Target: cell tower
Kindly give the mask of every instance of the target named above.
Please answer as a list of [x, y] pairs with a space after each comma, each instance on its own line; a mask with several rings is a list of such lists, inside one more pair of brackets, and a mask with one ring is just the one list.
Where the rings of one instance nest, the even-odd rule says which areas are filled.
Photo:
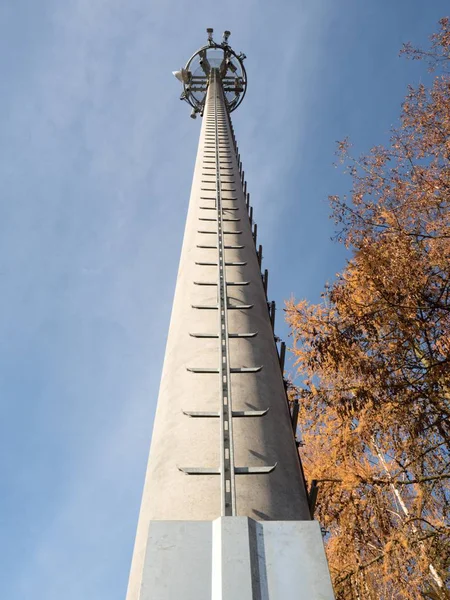
[[183, 84], [181, 98], [192, 106], [192, 118], [203, 117], [150, 453], [126, 600], [330, 600], [334, 599], [319, 525], [312, 517], [295, 437], [296, 417], [290, 414], [283, 377], [284, 345], [278, 350], [274, 333], [275, 305], [267, 301], [267, 270], [261, 275], [262, 247], [257, 245], [257, 230], [230, 116], [244, 98], [248, 86], [243, 54], [237, 54], [228, 43], [230, 32], [225, 30], [221, 44], [213, 41], [213, 30], [209, 28], [207, 44], [198, 50], [181, 70], [173, 73]]

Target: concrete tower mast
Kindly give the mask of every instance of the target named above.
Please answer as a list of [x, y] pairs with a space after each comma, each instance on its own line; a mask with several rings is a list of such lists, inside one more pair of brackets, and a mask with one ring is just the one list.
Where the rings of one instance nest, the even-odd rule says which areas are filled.
[[181, 98], [192, 106], [192, 118], [203, 117], [153, 434], [126, 600], [332, 600], [333, 596], [319, 524], [311, 519], [307, 493], [286, 396], [280, 357], [274, 338], [275, 305], [267, 301], [267, 271], [261, 276], [262, 247], [257, 245], [257, 232], [230, 115], [244, 99], [247, 83], [243, 54], [238, 54], [228, 45], [229, 32], [225, 30], [221, 44], [213, 40], [213, 29], [208, 29], [208, 42], [193, 55], [184, 68], [174, 73], [184, 86]]

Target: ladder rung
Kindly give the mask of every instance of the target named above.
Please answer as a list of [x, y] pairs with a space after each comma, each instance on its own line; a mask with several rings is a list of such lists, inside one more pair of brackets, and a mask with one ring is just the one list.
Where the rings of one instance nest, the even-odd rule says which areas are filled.
[[196, 261], [195, 264], [201, 266], [217, 266], [217, 263], [215, 262], [202, 262]]
[[216, 418], [220, 416], [219, 412], [196, 411], [184, 411], [183, 409], [183, 413], [187, 416], [195, 418]]
[[[256, 336], [258, 332], [246, 332], [242, 333], [229, 333], [228, 336], [230, 339], [241, 338], [252, 338]], [[215, 339], [219, 338], [219, 334], [209, 333], [198, 333], [194, 332], [189, 334], [191, 337], [200, 338], [204, 338], [209, 339], [207, 338]]]
[[252, 304], [246, 304], [248, 305], [243, 304], [241, 305], [228, 305], [228, 307], [227, 308], [232, 310], [233, 309], [249, 309], [253, 308], [254, 305]]
[[231, 338], [248, 338], [255, 337], [257, 334], [257, 332], [250, 332], [246, 333], [229, 333], [228, 337]]
[[[246, 246], [244, 245], [225, 245], [224, 248], [227, 249], [242, 249]], [[245, 263], [247, 262], [243, 263], [241, 264], [247, 264]]]
[[232, 414], [233, 417], [242, 417], [246, 418], [259, 417], [265, 416], [268, 412], [270, 408], [268, 408], [264, 410], [238, 411], [233, 411]]
[[[212, 206], [201, 206], [198, 208], [205, 210], [216, 210], [216, 207]], [[237, 211], [238, 209], [238, 207], [223, 207], [223, 210], [226, 211]], [[227, 220], [227, 218], [224, 218], [224, 220]]]
[[220, 469], [214, 468], [189, 467], [178, 467], [178, 469], [188, 475], [220, 475]]
[[[224, 217], [222, 219], [223, 222], [236, 222], [240, 221], [240, 218]], [[204, 221], [213, 222], [217, 222], [217, 218], [213, 217], [199, 217], [199, 220]], [[213, 208], [212, 206], [211, 209], [215, 210], [214, 206]]]
[[190, 367], [186, 367], [187, 370], [194, 373], [218, 373], [220, 372], [218, 368], [212, 368]]
[[[198, 230], [198, 233], [203, 234], [207, 234], [216, 235], [219, 233], [216, 231]], [[224, 229], [223, 234], [238, 235], [242, 234], [242, 231], [238, 230], [234, 231], [225, 231]]]
[[[260, 467], [243, 466], [245, 467], [235, 467], [234, 471], [236, 475], [266, 474], [273, 472], [277, 465], [277, 462], [273, 465]], [[178, 469], [186, 474], [191, 475], [220, 475], [220, 469], [211, 467], [178, 467]]]
[[235, 467], [234, 471], [236, 475], [255, 474], [266, 474], [270, 473], [274, 471], [278, 463], [274, 463], [276, 464], [270, 466], [256, 467]]
[[[190, 336], [196, 338], [205, 338], [210, 339], [208, 338], [215, 339], [219, 338], [219, 334], [201, 333], [189, 333]], [[228, 336], [231, 337], [231, 336], [232, 335]]]
[[225, 266], [244, 266], [248, 263], [245, 261], [227, 261], [226, 263], [225, 261]]
[[199, 248], [206, 249], [217, 249], [217, 246], [215, 245], [198, 245], [195, 247]]
[[[238, 411], [232, 411], [232, 416], [236, 418], [247, 418], [260, 417], [264, 416], [268, 413], [269, 409], [269, 408], [264, 410]], [[216, 418], [220, 417], [220, 412], [198, 411], [186, 411], [182, 410], [184, 415], [194, 418]]]
[[[244, 286], [249, 285], [250, 281], [242, 281], [240, 282], [226, 282], [226, 285], [231, 286]], [[193, 281], [194, 285], [207, 286], [216, 286], [219, 284], [216, 282], [203, 282]]]
[[[230, 373], [253, 373], [261, 371], [262, 366], [256, 366], [254, 367], [244, 367], [230, 368]], [[186, 367], [187, 370], [194, 373], [218, 373], [221, 371], [217, 368], [213, 368], [193, 367]]]
[[217, 282], [203, 282], [193, 281], [194, 285], [205, 286], [216, 286], [218, 285]]
[[191, 305], [192, 308], [199, 309], [208, 309], [213, 310], [218, 309], [218, 306], [216, 305]]

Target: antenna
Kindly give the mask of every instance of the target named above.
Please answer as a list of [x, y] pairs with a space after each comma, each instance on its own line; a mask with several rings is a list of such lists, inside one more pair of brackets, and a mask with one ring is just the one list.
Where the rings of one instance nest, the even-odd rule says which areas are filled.
[[182, 83], [183, 87], [180, 99], [189, 103], [192, 108], [191, 117], [196, 118], [197, 114], [203, 114], [207, 90], [211, 79], [212, 71], [221, 79], [225, 98], [225, 103], [229, 112], [234, 111], [241, 103], [245, 95], [247, 87], [247, 75], [243, 62], [246, 57], [242, 52], [238, 54], [232, 49], [228, 42], [231, 33], [228, 29], [223, 32], [223, 39], [221, 43], [216, 43], [213, 38], [213, 28], [207, 28], [207, 44], [194, 53], [183, 68], [172, 73]]

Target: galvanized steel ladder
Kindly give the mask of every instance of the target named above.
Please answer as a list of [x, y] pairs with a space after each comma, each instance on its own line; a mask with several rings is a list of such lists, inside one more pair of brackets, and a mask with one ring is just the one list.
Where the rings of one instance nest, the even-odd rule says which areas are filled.
[[[214, 201], [214, 206], [202, 206], [201, 210], [215, 210], [215, 217], [200, 217], [201, 221], [217, 221], [217, 232], [199, 230], [198, 234], [216, 234], [216, 245], [198, 245], [199, 248], [217, 249], [217, 262], [197, 262], [196, 264], [206, 266], [217, 266], [217, 281], [195, 281], [195, 285], [217, 286], [217, 305], [192, 305], [195, 309], [218, 310], [218, 334], [200, 333], [190, 333], [191, 336], [201, 338], [217, 338], [219, 342], [219, 366], [215, 368], [188, 367], [189, 371], [196, 373], [217, 373], [219, 377], [219, 411], [213, 412], [183, 411], [187, 416], [197, 418], [220, 418], [220, 467], [180, 467], [180, 470], [189, 475], [221, 475], [221, 516], [237, 516], [235, 482], [235, 475], [267, 474], [273, 471], [276, 465], [258, 467], [246, 466], [237, 467], [234, 462], [233, 417], [261, 417], [267, 414], [268, 410], [234, 411], [232, 407], [231, 373], [255, 373], [261, 370], [263, 366], [245, 367], [230, 367], [229, 338], [251, 338], [256, 336], [258, 332], [228, 332], [228, 310], [248, 310], [252, 308], [252, 304], [228, 304], [227, 286], [243, 286], [250, 285], [251, 281], [227, 281], [226, 266], [243, 266], [246, 262], [234, 262], [226, 261], [225, 250], [230, 249], [242, 249], [243, 245], [225, 245], [224, 236], [228, 234], [240, 235], [242, 231], [227, 231], [225, 222], [239, 222], [241, 218], [224, 216], [224, 211], [238, 211], [237, 207], [223, 205], [224, 201], [234, 202], [238, 198], [222, 198], [222, 191], [232, 192], [236, 189], [225, 189], [222, 185], [236, 182], [222, 180], [222, 174], [230, 176], [234, 168], [222, 166], [221, 162], [230, 165], [231, 154], [228, 140], [221, 142], [221, 137], [227, 134], [228, 113], [224, 99], [224, 94], [218, 69], [211, 69], [210, 87], [207, 98], [208, 104], [213, 103], [213, 113], [209, 109], [205, 133], [204, 153], [214, 154], [215, 166], [211, 167], [204, 166], [204, 170], [215, 170], [215, 187], [201, 189], [215, 192], [215, 196], [202, 199]], [[212, 176], [209, 172], [204, 176]], [[214, 183], [207, 180], [203, 182]]]

